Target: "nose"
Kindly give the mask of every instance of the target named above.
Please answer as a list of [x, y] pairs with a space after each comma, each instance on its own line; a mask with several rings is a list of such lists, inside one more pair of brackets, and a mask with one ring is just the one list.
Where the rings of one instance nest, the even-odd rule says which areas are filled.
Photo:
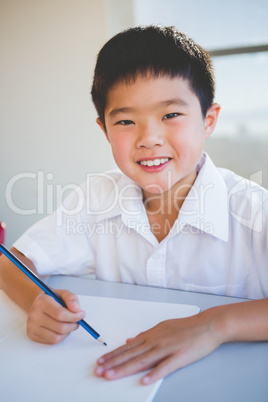
[[151, 149], [157, 146], [163, 146], [165, 142], [164, 134], [160, 127], [159, 128], [156, 124], [150, 123], [146, 123], [148, 124], [144, 124], [139, 128], [137, 141], [136, 144], [137, 148], [141, 148], [142, 147], [146, 148]]

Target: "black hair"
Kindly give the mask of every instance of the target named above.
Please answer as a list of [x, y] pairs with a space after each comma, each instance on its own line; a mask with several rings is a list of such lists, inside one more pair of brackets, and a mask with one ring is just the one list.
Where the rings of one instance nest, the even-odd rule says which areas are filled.
[[107, 100], [108, 91], [119, 82], [124, 82], [129, 83], [135, 81], [138, 75], [147, 76], [148, 74], [154, 77], [163, 76], [176, 77], [180, 77], [188, 80], [191, 88], [199, 99], [203, 117], [205, 117], [209, 107], [212, 105], [215, 91], [215, 83], [213, 66], [210, 54], [185, 34], [172, 27], [166, 27], [151, 25], [131, 28], [116, 35], [112, 38], [103, 46], [98, 55], [95, 70], [91, 93], [93, 102], [95, 106], [100, 119], [105, 129], [105, 121], [104, 116]]

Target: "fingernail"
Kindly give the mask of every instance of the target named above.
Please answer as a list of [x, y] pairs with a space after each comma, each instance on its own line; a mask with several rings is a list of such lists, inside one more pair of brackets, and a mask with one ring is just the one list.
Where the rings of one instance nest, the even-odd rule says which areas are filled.
[[104, 363], [105, 359], [101, 357], [101, 358], [98, 359], [98, 363], [101, 363], [99, 364]]
[[70, 305], [71, 304], [79, 307], [80, 306], [77, 300], [69, 300]]
[[97, 368], [96, 366], [95, 372], [98, 376], [99, 375], [103, 374], [104, 370], [104, 368], [100, 366], [98, 366]]
[[108, 378], [112, 378], [114, 375], [114, 370], [110, 369], [112, 370], [108, 370], [106, 371], [106, 375]]
[[142, 378], [142, 383], [144, 384], [148, 384], [150, 381], [150, 377], [146, 376]]

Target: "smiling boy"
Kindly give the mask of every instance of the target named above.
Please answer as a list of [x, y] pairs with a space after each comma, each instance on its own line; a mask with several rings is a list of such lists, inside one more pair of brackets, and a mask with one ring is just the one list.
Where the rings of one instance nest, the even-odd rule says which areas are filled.
[[[213, 133], [220, 108], [214, 101], [214, 79], [212, 63], [208, 53], [182, 33], [172, 28], [150, 26], [130, 29], [114, 37], [103, 47], [98, 56], [92, 90], [92, 97], [98, 113], [97, 121], [111, 145], [114, 158], [120, 170], [90, 178], [80, 192], [80, 203], [77, 204], [77, 193], [71, 194], [66, 201], [53, 215], [35, 225], [15, 243], [13, 251], [38, 274], [68, 274], [79, 275], [94, 272], [99, 279], [242, 297], [256, 300], [208, 309], [193, 317], [166, 321], [128, 341], [120, 348], [100, 358], [97, 363], [95, 374], [110, 380], [145, 370], [152, 370], [141, 379], [143, 384], [148, 384], [207, 355], [224, 342], [268, 340], [268, 279], [267, 256], [267, 191], [225, 169], [217, 169], [207, 155], [203, 153], [204, 141]], [[84, 317], [75, 295], [65, 290], [56, 290], [68, 305], [66, 310], [33, 285], [26, 283], [24, 276], [12, 269], [10, 263], [5, 257], [1, 257], [0, 284], [9, 296], [29, 312], [27, 328], [28, 334], [35, 341], [54, 344], [61, 341], [78, 326], [77, 321]], [[119, 237], [109, 230], [103, 232], [91, 231], [89, 235], [67, 230], [70, 220], [91, 226], [109, 224], [118, 228]]]
[[218, 113], [220, 108], [218, 104], [211, 105], [204, 120], [201, 109], [200, 102], [189, 86], [189, 82], [179, 77], [172, 78], [164, 76], [156, 77], [148, 75], [144, 77], [138, 75], [134, 83], [127, 84], [120, 82], [110, 89], [107, 98], [107, 104], [105, 112], [105, 128], [99, 117], [97, 121], [110, 143], [115, 161], [122, 172], [140, 186], [143, 190], [143, 198], [151, 228], [159, 242], [164, 239], [176, 220], [182, 203], [197, 177], [196, 167], [202, 155], [205, 140], [212, 132], [216, 123]]

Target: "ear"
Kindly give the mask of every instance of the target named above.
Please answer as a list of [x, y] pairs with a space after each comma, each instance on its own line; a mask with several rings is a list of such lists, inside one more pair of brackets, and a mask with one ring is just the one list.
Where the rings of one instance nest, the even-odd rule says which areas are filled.
[[104, 133], [108, 141], [109, 142], [110, 142], [107, 132], [104, 126], [99, 117], [97, 117], [96, 121], [97, 123], [100, 127]]
[[215, 128], [220, 110], [221, 106], [217, 103], [213, 103], [209, 109], [208, 110], [205, 120], [205, 139], [209, 138], [210, 136], [213, 132]]

